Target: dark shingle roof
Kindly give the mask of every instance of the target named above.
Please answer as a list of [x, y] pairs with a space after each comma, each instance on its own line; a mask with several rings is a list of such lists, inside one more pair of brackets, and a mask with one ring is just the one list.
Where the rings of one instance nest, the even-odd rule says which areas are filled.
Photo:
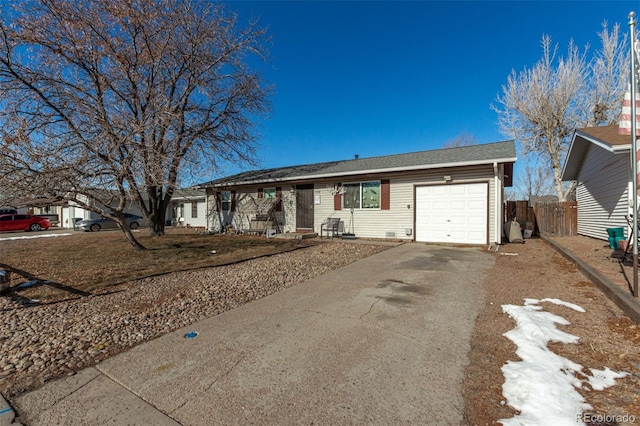
[[609, 125], [611, 126], [592, 127], [576, 129], [576, 133], [580, 135], [589, 136], [593, 138], [609, 144], [610, 145], [631, 145], [631, 135], [622, 135], [618, 133], [619, 125]]
[[346, 176], [367, 173], [376, 173], [396, 171], [428, 169], [433, 168], [485, 164], [495, 162], [515, 162], [516, 158], [515, 144], [512, 140], [494, 143], [451, 148], [375, 157], [345, 160], [287, 167], [250, 171], [241, 173], [202, 184], [198, 187], [226, 186], [295, 180], [339, 176]]

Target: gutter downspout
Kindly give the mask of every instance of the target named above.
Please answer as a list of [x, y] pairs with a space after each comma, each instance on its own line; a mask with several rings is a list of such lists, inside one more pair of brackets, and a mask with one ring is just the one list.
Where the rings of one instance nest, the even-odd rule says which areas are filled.
[[496, 245], [501, 245], [500, 231], [501, 213], [501, 202], [499, 194], [499, 177], [498, 162], [493, 162], [494, 176], [494, 212], [495, 216], [494, 223], [494, 241]]

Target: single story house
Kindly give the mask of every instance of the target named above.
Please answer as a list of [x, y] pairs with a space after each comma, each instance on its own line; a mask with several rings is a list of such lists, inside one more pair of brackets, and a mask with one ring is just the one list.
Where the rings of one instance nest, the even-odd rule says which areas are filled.
[[578, 207], [578, 234], [604, 240], [608, 238], [607, 228], [622, 227], [628, 230], [628, 224], [625, 217], [632, 212], [633, 200], [633, 188], [631, 160], [631, 136], [618, 134], [618, 125], [575, 129], [562, 172], [562, 181], [576, 181], [577, 185], [575, 190]]
[[166, 214], [166, 223], [175, 226], [194, 227], [205, 228], [206, 224], [207, 213], [206, 208], [206, 195], [204, 190], [194, 189], [177, 189], [174, 193], [170, 202], [170, 206]]
[[502, 243], [504, 186], [512, 186], [513, 165], [517, 158], [513, 140], [493, 143], [367, 158], [361, 158], [245, 172], [198, 185], [206, 190], [208, 207], [207, 230], [217, 231], [227, 226], [242, 230], [249, 228], [257, 215], [269, 215], [273, 220], [275, 229], [280, 232], [320, 232], [323, 222], [328, 218], [339, 218], [342, 232], [353, 234], [357, 237], [382, 239], [387, 238], [427, 242], [471, 244]]

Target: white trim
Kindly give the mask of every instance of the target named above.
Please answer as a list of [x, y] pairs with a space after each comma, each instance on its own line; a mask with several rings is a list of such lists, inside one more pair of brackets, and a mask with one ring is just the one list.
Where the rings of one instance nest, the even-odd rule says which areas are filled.
[[[584, 139], [600, 147], [601, 148], [613, 153], [620, 153], [629, 152], [631, 149], [631, 144], [619, 145], [614, 145], [588, 134], [576, 130], [574, 137], [575, 142], [575, 136], [579, 136]], [[570, 153], [571, 146], [569, 151]], [[573, 146], [573, 140], [572, 143]]]

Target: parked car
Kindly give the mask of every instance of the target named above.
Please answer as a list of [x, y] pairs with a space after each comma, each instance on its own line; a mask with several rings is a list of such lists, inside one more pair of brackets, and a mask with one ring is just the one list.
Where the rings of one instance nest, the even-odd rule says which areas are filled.
[[[117, 223], [111, 219], [105, 218], [98, 218], [96, 219], [91, 219], [81, 220], [75, 223], [75, 229], [85, 231], [98, 231], [102, 229], [114, 229], [118, 228]], [[124, 213], [124, 217], [129, 229], [133, 230], [138, 229], [143, 222], [143, 218], [139, 216], [127, 213]]]
[[50, 221], [46, 218], [25, 214], [5, 214], [0, 216], [0, 231], [36, 231], [45, 230], [52, 226], [51, 225]]

